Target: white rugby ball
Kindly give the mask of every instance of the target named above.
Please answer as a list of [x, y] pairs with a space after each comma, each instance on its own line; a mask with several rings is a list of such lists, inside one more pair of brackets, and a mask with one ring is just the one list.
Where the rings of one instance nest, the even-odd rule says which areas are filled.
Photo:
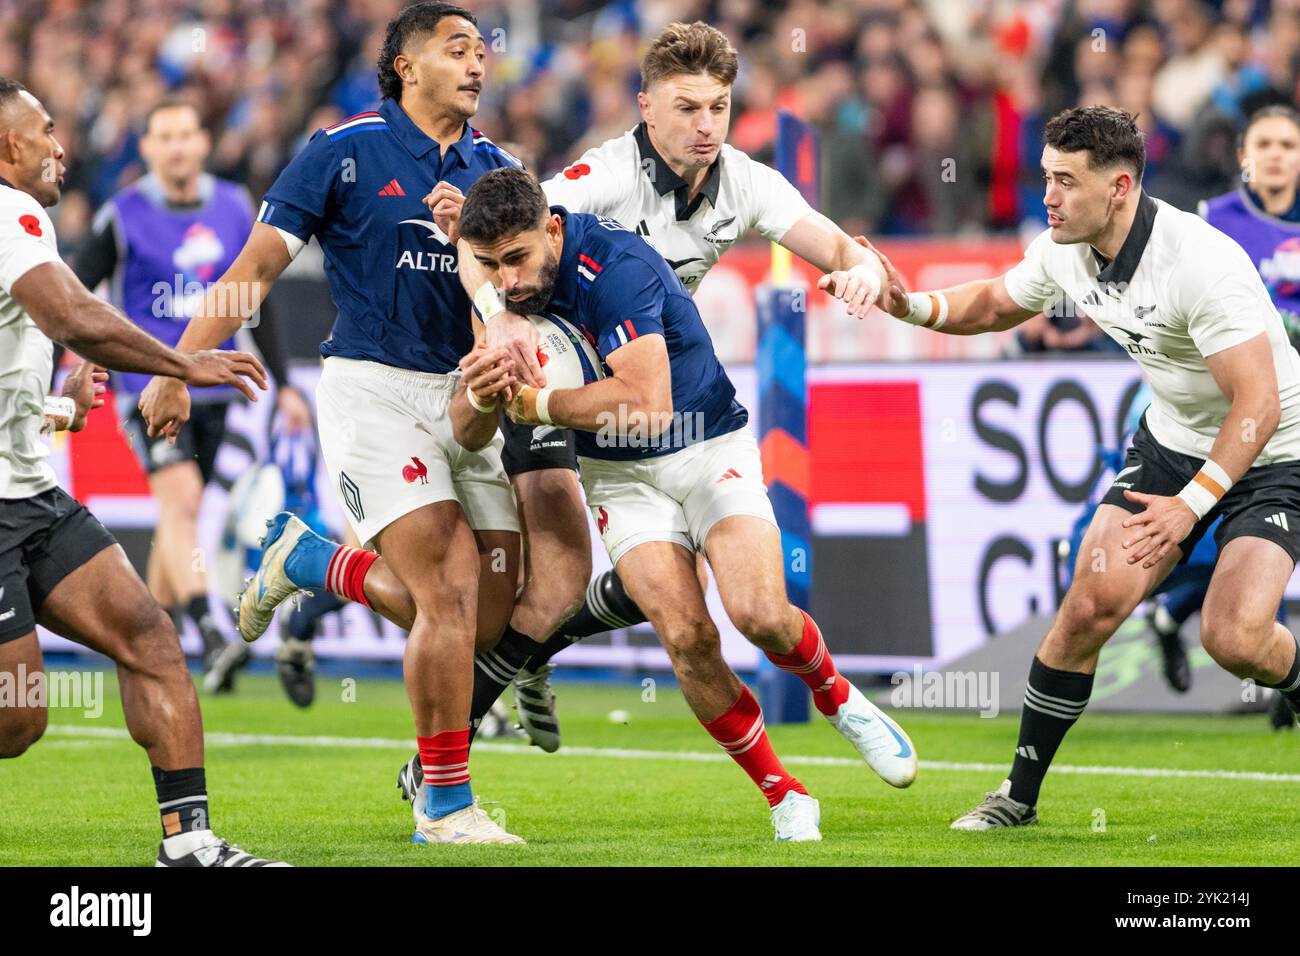
[[593, 345], [577, 326], [558, 316], [533, 314], [527, 317], [537, 331], [538, 340], [537, 357], [549, 388], [577, 388], [605, 378], [600, 358]]

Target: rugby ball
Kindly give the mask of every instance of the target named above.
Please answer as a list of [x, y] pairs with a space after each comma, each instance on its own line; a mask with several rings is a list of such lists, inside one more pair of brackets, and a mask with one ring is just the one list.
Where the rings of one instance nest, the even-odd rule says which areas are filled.
[[546, 386], [552, 388], [578, 388], [604, 378], [604, 372], [600, 358], [594, 346], [581, 329], [559, 316], [534, 314], [527, 317], [537, 331], [537, 359], [546, 380]]

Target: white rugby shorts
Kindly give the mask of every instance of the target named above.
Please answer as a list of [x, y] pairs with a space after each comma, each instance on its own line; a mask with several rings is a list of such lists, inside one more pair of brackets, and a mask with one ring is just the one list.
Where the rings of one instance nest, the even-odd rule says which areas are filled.
[[317, 412], [322, 456], [346, 515], [363, 546], [369, 548], [379, 532], [397, 519], [425, 505], [450, 500], [459, 501], [473, 530], [520, 531], [514, 494], [501, 462], [502, 437], [499, 430], [487, 447], [472, 453], [455, 442], [448, 407], [459, 381], [459, 374], [435, 374], [395, 368], [378, 363], [331, 356], [325, 359], [317, 391]]
[[693, 551], [701, 550], [712, 527], [723, 518], [739, 515], [755, 516], [778, 526], [763, 478], [760, 452], [749, 426], [668, 453], [635, 461], [614, 461], [580, 456], [579, 471], [588, 504], [612, 563], [616, 566], [621, 557], [640, 544], [652, 541], [670, 541]]

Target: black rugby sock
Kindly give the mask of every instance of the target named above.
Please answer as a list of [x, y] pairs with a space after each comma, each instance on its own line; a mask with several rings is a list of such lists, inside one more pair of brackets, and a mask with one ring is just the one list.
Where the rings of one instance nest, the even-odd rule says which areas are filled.
[[1019, 739], [1010, 775], [1012, 799], [1032, 807], [1036, 805], [1043, 779], [1059, 746], [1088, 703], [1095, 675], [1060, 670], [1044, 665], [1036, 655], [1032, 662], [1025, 695]]
[[536, 670], [565, 648], [587, 637], [644, 622], [647, 618], [627, 593], [620, 579], [612, 569], [594, 577], [588, 586], [586, 600], [581, 608], [538, 647], [526, 664], [528, 670]]

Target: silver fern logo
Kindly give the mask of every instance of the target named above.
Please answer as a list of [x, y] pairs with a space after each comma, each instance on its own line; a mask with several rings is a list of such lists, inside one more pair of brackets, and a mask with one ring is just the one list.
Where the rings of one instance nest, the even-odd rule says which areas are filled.
[[735, 241], [738, 236], [734, 234], [726, 237], [721, 237], [719, 233], [726, 228], [735, 222], [737, 217], [733, 216], [728, 218], [720, 220], [714, 224], [704, 236], [704, 240], [712, 244], [719, 245], [729, 244]]

